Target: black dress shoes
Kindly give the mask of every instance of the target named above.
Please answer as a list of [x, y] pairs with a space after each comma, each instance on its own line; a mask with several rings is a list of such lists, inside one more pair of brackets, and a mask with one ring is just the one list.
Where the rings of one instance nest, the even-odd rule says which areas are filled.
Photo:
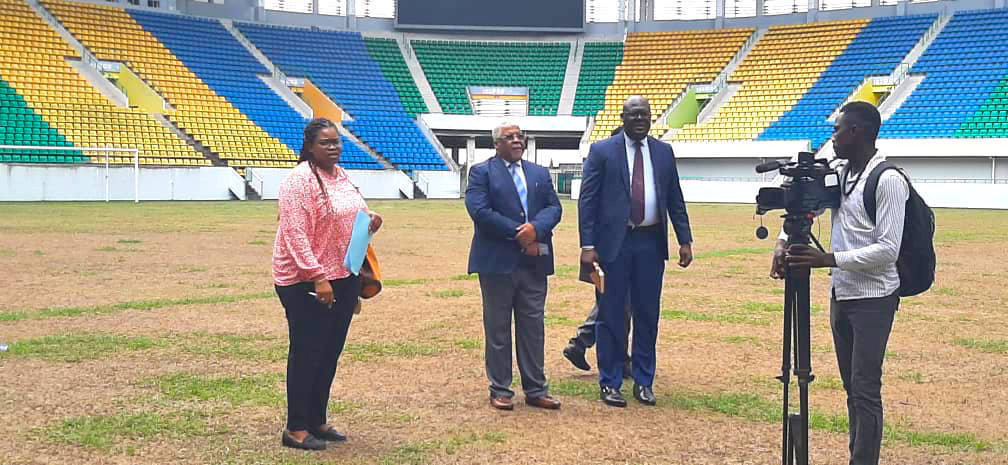
[[587, 372], [591, 369], [585, 358], [585, 349], [574, 343], [569, 343], [563, 351], [563, 355], [567, 359], [576, 367]]
[[309, 433], [304, 440], [299, 441], [290, 435], [290, 432], [285, 429], [282, 433], [282, 445], [290, 448], [306, 450], [324, 450], [326, 447], [326, 443], [322, 440], [317, 438]]
[[628, 404], [618, 389], [607, 386], [602, 386], [600, 392], [600, 398], [606, 405], [617, 407], [626, 407]]
[[656, 405], [656, 398], [653, 392], [651, 387], [647, 386], [640, 386], [635, 383], [633, 389], [633, 394], [636, 399], [643, 404], [647, 405], [652, 406]]
[[346, 436], [338, 432], [334, 428], [330, 428], [325, 430], [314, 430], [309, 432], [317, 438], [325, 441], [336, 442], [344, 442], [348, 439]]

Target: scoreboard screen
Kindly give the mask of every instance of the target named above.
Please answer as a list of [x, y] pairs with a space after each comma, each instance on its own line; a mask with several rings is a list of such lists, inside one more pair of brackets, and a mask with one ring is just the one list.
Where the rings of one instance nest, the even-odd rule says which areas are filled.
[[395, 28], [402, 29], [512, 31], [572, 32], [583, 32], [585, 15], [584, 10], [585, 0], [433, 0], [396, 0]]

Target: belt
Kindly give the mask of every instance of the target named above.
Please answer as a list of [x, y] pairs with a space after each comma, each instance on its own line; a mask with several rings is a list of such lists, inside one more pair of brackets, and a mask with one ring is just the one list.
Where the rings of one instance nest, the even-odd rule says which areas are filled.
[[641, 233], [658, 232], [660, 228], [660, 224], [652, 224], [654, 225], [640, 226], [627, 226], [627, 232], [630, 233], [632, 232]]

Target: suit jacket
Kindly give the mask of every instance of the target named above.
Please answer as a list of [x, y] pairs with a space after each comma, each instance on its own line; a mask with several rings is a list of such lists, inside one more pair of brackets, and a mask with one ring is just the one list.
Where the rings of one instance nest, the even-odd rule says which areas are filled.
[[[594, 245], [602, 263], [608, 263], [615, 259], [625, 238], [630, 216], [630, 179], [624, 134], [620, 134], [592, 144], [583, 167], [583, 174], [579, 202], [579, 229], [581, 246]], [[692, 242], [687, 212], [681, 189], [674, 155], [670, 145], [651, 137], [647, 137], [654, 177], [659, 222], [662, 231], [660, 249], [664, 259], [668, 260], [668, 219], [672, 224], [679, 243], [684, 244]]]
[[525, 215], [514, 182], [506, 163], [498, 155], [471, 167], [465, 197], [466, 208], [474, 223], [474, 231], [469, 258], [468, 273], [512, 273], [524, 257], [520, 246], [515, 238], [518, 227], [527, 222], [535, 227], [537, 242], [546, 244], [549, 254], [524, 258], [533, 261], [537, 270], [547, 275], [554, 274], [552, 231], [561, 219], [561, 206], [547, 168], [525, 160], [521, 160], [526, 180], [529, 219]]

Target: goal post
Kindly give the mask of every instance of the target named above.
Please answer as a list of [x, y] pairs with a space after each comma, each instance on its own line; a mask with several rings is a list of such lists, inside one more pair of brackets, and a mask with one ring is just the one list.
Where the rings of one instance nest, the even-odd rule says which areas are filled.
[[69, 147], [61, 146], [34, 146], [0, 145], [0, 155], [4, 162], [12, 163], [77, 165], [77, 163], [61, 163], [57, 161], [49, 161], [52, 156], [61, 152], [87, 154], [91, 153], [104, 155], [105, 179], [105, 201], [110, 202], [110, 168], [111, 162], [110, 158], [116, 154], [131, 154], [133, 168], [134, 188], [134, 202], [139, 203], [139, 150], [134, 148]]

